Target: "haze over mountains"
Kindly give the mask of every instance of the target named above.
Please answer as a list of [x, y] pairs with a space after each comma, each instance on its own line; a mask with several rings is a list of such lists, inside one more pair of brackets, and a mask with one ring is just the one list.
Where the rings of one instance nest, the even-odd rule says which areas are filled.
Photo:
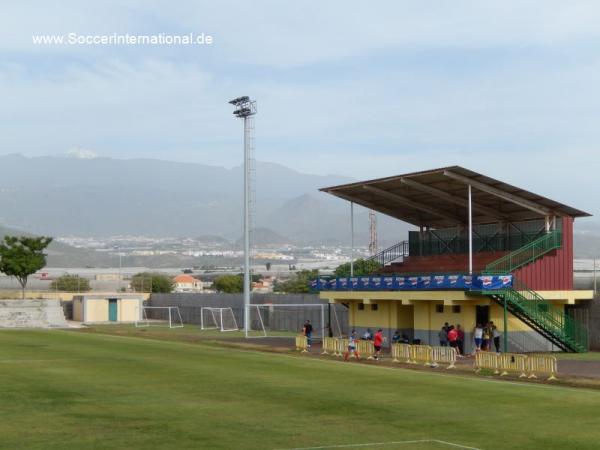
[[[234, 241], [241, 237], [242, 169], [144, 159], [77, 158], [71, 157], [29, 157], [13, 154], [0, 157], [2, 176], [0, 180], [0, 225], [39, 234], [58, 236], [107, 236], [114, 235], [183, 236], [215, 235]], [[256, 226], [276, 234], [295, 243], [349, 243], [349, 210], [348, 203], [319, 192], [317, 188], [354, 181], [350, 178], [333, 175], [326, 176], [303, 174], [278, 164], [258, 162], [256, 173]], [[379, 232], [383, 242], [394, 242], [404, 237], [408, 225], [379, 215]], [[366, 245], [368, 238], [368, 218], [366, 209], [356, 208], [356, 242]]]

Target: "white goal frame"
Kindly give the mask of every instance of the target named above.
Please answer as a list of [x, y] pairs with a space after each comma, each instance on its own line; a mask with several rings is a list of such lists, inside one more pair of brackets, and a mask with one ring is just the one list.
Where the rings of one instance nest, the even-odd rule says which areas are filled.
[[[201, 330], [207, 330], [214, 329], [218, 330], [222, 332], [234, 331], [238, 331], [239, 329], [232, 307], [201, 307]], [[223, 315], [224, 312], [229, 312], [233, 320], [234, 328], [224, 328]], [[205, 311], [210, 313], [214, 326], [212, 326], [205, 321]]]
[[[268, 335], [261, 312], [261, 308], [320, 308], [321, 326], [321, 330], [313, 330], [313, 339], [315, 339], [323, 341], [326, 332], [325, 309], [328, 305], [321, 303], [300, 304], [274, 303], [264, 303], [262, 304], [250, 304], [247, 306], [248, 312], [247, 317], [250, 318], [250, 312], [255, 308], [260, 325], [262, 335], [254, 336], [247, 335], [246, 338], [263, 338], [267, 337], [288, 338], [292, 338], [295, 336], [284, 336]], [[339, 338], [341, 335], [341, 329], [335, 308], [332, 308], [332, 320], [334, 319], [337, 326]]]
[[[168, 321], [168, 327], [171, 328], [183, 328], [184, 326], [182, 318], [178, 306], [141, 306], [140, 317], [135, 323], [135, 327], [163, 326], [167, 326], [163, 323]], [[159, 319], [160, 320], [148, 319], [147, 310], [168, 310], [168, 319], [165, 320]]]

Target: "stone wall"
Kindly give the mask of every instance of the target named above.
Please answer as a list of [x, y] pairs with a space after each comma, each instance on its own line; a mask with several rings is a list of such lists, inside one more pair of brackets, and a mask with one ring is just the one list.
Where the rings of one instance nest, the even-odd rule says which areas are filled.
[[23, 300], [0, 300], [0, 328], [65, 328], [68, 326], [59, 300], [55, 299]]

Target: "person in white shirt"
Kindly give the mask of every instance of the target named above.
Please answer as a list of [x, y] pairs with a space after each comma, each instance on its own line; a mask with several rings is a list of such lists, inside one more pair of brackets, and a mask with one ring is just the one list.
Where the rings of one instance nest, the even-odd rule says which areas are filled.
[[481, 325], [482, 324], [477, 324], [474, 330], [474, 338], [476, 347], [476, 351], [480, 351], [481, 349], [482, 342], [483, 338], [483, 329]]

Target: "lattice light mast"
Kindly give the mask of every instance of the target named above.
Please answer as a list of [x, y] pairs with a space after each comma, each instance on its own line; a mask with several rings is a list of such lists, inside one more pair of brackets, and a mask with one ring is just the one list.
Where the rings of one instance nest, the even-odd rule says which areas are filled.
[[370, 210], [369, 214], [370, 226], [370, 233], [369, 252], [371, 256], [377, 255], [378, 251], [377, 225], [376, 215], [374, 210]]
[[251, 184], [252, 158], [254, 147], [254, 119], [253, 117], [256, 113], [256, 101], [251, 100], [248, 96], [242, 96], [229, 101], [235, 108], [233, 114], [237, 117], [243, 119], [244, 127], [244, 206], [243, 210], [244, 217], [243, 221], [244, 225], [244, 281], [243, 285], [244, 301], [244, 326], [245, 336], [248, 337], [249, 329], [249, 310], [251, 290], [250, 275], [250, 250], [251, 208], [251, 198], [252, 188]]

